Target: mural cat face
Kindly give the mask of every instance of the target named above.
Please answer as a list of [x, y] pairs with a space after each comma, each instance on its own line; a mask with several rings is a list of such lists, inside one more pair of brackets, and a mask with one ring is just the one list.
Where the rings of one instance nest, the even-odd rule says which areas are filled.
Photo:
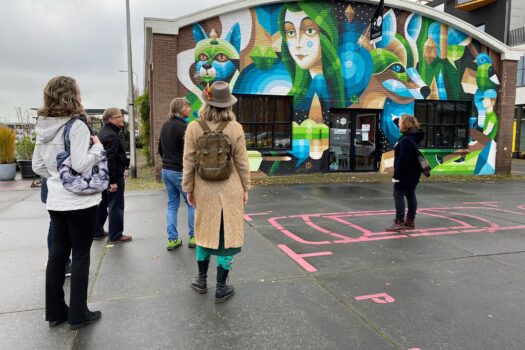
[[203, 27], [196, 23], [193, 27], [193, 32], [196, 43], [195, 52], [195, 68], [197, 73], [204, 82], [210, 83], [216, 80], [223, 80], [229, 83], [233, 76], [238, 70], [239, 63], [240, 39], [240, 29], [238, 24], [234, 25], [224, 40], [218, 37], [214, 29], [209, 36], [205, 33]]
[[70, 158], [66, 158], [62, 163], [62, 165], [59, 170], [59, 175], [65, 188], [72, 192], [77, 193], [86, 194], [86, 195], [100, 192], [100, 187], [103, 186], [107, 187], [107, 184], [109, 180], [109, 174], [106, 162], [100, 162], [91, 168], [91, 173], [78, 174], [71, 166], [71, 162]]
[[289, 51], [291, 55], [299, 67], [303, 69], [308, 69], [321, 60], [321, 56], [320, 35], [319, 37], [320, 28], [304, 11], [296, 12], [287, 11], [285, 15], [285, 25], [286, 39]]

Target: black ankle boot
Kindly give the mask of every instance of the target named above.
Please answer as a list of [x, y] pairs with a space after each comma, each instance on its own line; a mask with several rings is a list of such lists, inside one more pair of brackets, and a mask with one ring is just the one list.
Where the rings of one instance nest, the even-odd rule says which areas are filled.
[[228, 286], [226, 283], [229, 271], [221, 267], [223, 266], [217, 266], [217, 280], [215, 296], [216, 300], [216, 303], [222, 303], [235, 294], [234, 288], [232, 286]]
[[206, 260], [202, 261], [197, 261], [198, 265], [198, 276], [193, 279], [191, 283], [192, 288], [196, 290], [197, 292], [202, 294], [207, 292], [207, 273], [209, 264], [209, 260]]

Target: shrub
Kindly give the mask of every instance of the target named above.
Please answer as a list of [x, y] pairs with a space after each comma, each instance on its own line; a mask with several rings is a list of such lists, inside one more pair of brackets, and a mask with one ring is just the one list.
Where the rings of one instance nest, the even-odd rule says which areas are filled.
[[141, 122], [140, 143], [143, 145], [144, 153], [146, 157], [148, 166], [152, 164], [152, 159], [150, 147], [150, 132], [149, 109], [149, 96], [147, 92], [142, 95], [137, 97], [135, 101], [140, 118]]
[[21, 160], [31, 160], [33, 156], [34, 149], [36, 144], [32, 137], [30, 136], [23, 136], [17, 143], [17, 151], [18, 159]]
[[16, 136], [15, 131], [8, 127], [4, 126], [0, 126], [0, 164], [10, 164], [16, 162]]

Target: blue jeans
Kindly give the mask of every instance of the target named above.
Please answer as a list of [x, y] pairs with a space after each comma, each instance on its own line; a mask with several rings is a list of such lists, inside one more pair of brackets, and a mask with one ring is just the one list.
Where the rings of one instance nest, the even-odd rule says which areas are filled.
[[188, 203], [186, 193], [182, 191], [182, 172], [162, 169], [162, 178], [166, 186], [168, 196], [167, 219], [167, 232], [169, 240], [178, 240], [177, 221], [178, 211], [180, 204], [180, 196], [182, 195], [188, 209], [188, 220], [189, 234], [190, 238], [194, 236], [194, 220], [195, 212], [193, 207]]

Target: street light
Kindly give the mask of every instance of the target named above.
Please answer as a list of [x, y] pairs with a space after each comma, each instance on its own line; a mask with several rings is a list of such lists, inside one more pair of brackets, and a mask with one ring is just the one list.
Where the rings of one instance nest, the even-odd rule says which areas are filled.
[[130, 160], [131, 178], [137, 178], [135, 141], [134, 100], [133, 78], [132, 59], [131, 38], [130, 19], [129, 0], [126, 0], [126, 16], [127, 38], [128, 69], [128, 102], [129, 124], [131, 130], [130, 135]]
[[[132, 74], [134, 75], [136, 84], [134, 88], [135, 96], [136, 98], [139, 94], [139, 90], [138, 77], [137, 75], [133, 70]], [[129, 71], [127, 70], [119, 70], [119, 72], [123, 72], [127, 73]]]

